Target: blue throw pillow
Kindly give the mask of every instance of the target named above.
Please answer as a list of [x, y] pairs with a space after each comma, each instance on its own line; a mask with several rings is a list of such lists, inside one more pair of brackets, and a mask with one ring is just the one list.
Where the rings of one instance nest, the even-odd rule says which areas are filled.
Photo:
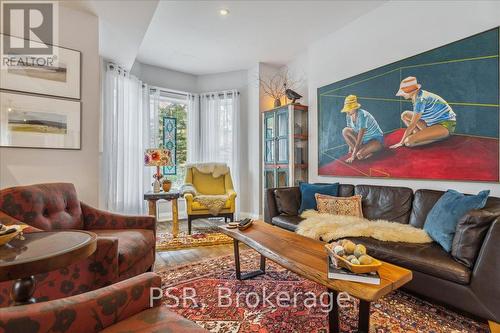
[[338, 196], [338, 191], [339, 183], [329, 184], [312, 184], [301, 182], [299, 186], [301, 194], [301, 205], [299, 211], [301, 213], [306, 210], [311, 209], [317, 209], [317, 205], [315, 195], [316, 193], [334, 196]]
[[488, 198], [490, 190], [481, 191], [476, 195], [465, 195], [454, 190], [448, 190], [436, 203], [428, 214], [424, 225], [424, 229], [432, 239], [442, 246], [447, 252], [451, 251], [453, 239], [458, 221], [468, 212], [475, 209], [480, 209], [484, 207]]

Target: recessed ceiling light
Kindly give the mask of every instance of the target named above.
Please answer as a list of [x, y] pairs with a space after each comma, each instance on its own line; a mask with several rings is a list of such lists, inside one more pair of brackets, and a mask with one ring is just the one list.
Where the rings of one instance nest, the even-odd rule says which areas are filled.
[[227, 16], [229, 14], [229, 10], [227, 9], [220, 9], [219, 12], [220, 15], [223, 16]]

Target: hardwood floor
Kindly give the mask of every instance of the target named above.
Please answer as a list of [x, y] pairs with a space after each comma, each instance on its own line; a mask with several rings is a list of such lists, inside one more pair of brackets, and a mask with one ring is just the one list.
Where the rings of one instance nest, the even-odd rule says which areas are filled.
[[[157, 270], [179, 265], [187, 264], [209, 258], [232, 254], [233, 252], [233, 244], [226, 244], [224, 245], [210, 246], [176, 250], [170, 251], [159, 251], [156, 253], [155, 270]], [[224, 224], [223, 220], [207, 219], [201, 219], [193, 221], [193, 232], [200, 228], [205, 228]], [[164, 222], [158, 222], [157, 230], [160, 232], [170, 231], [172, 226], [170, 221], [166, 221]], [[180, 232], [187, 232], [187, 220], [179, 220]]]

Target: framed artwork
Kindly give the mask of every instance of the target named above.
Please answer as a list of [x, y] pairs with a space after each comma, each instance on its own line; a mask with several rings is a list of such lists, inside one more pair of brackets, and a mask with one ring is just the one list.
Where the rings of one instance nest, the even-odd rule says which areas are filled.
[[81, 149], [81, 103], [76, 101], [15, 93], [5, 92], [0, 92], [0, 147], [7, 147], [73, 149]]
[[499, 27], [472, 36], [358, 75], [318, 88], [318, 174], [339, 177], [363, 177], [499, 182], [499, 37]]
[[[0, 67], [0, 89], [16, 91], [76, 99], [81, 99], [81, 53], [78, 51], [56, 46], [54, 46], [55, 60], [41, 64], [33, 63], [29, 64], [14, 61], [8, 66], [4, 65]], [[8, 38], [23, 40], [12, 36]], [[30, 43], [37, 43], [30, 40]]]
[[169, 150], [171, 153], [173, 165], [163, 167], [163, 175], [177, 175], [176, 162], [176, 155], [177, 137], [176, 132], [177, 134], [177, 119], [173, 117], [163, 117], [163, 147]]

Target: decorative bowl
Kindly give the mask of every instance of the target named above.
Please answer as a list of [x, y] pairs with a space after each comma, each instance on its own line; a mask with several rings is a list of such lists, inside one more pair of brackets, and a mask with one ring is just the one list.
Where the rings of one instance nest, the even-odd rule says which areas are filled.
[[325, 247], [328, 253], [336, 259], [338, 266], [345, 268], [354, 273], [358, 274], [362, 274], [374, 272], [378, 271], [382, 264], [382, 262], [370, 256], [373, 260], [371, 264], [364, 265], [358, 264], [353, 264], [341, 256], [337, 255], [332, 249], [339, 243], [332, 243], [330, 244], [326, 244]]
[[0, 246], [2, 246], [6, 244], [12, 240], [13, 239], [21, 235], [24, 229], [28, 227], [27, 225], [13, 225], [9, 226], [6, 226], [7, 229], [15, 228], [16, 230], [17, 231], [8, 234], [2, 235], [0, 235]]

